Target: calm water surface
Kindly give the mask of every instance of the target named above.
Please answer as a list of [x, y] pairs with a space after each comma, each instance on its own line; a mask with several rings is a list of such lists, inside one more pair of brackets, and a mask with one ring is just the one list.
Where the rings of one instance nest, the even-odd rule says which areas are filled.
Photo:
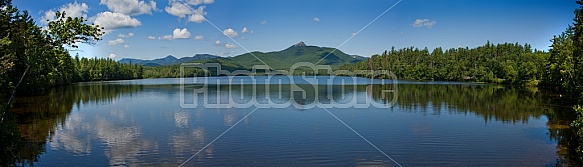
[[[18, 114], [18, 128], [30, 144], [24, 150], [29, 157], [28, 162], [35, 166], [176, 166], [186, 162], [184, 166], [399, 166], [389, 158], [404, 166], [553, 166], [562, 160], [560, 132], [566, 127], [563, 120], [553, 120], [561, 109], [548, 104], [539, 93], [498, 86], [440, 82], [425, 83], [400, 81], [397, 89], [398, 101], [392, 108], [330, 108], [326, 110], [316, 107], [257, 108], [252, 106], [247, 108], [205, 108], [202, 104], [195, 108], [181, 108], [180, 79], [147, 79], [141, 80], [83, 83], [56, 89], [43, 96], [19, 98], [14, 111]], [[270, 93], [287, 97], [291, 94], [289, 80], [267, 81], [254, 87], [243, 78], [237, 82], [247, 85], [229, 87], [223, 84], [224, 77], [199, 82], [208, 82], [215, 86], [202, 88], [209, 92], [206, 102], [219, 103], [225, 100], [223, 96], [230, 90], [243, 99], [250, 99], [254, 96]], [[346, 86], [339, 80], [327, 85], [320, 85], [318, 97], [323, 98], [329, 96], [339, 99], [344, 95], [358, 99], [370, 99], [389, 105], [389, 100], [383, 100], [381, 80], [358, 79]], [[314, 102], [309, 98], [317, 95], [307, 92], [307, 99], [297, 101], [299, 105]], [[190, 84], [184, 87], [187, 93], [201, 88], [195, 84]], [[390, 157], [385, 156], [363, 138], [367, 140]], [[186, 100], [193, 100], [192, 94], [186, 93]], [[373, 88], [367, 91], [367, 84], [373, 84]], [[350, 90], [343, 93], [335, 90]]]

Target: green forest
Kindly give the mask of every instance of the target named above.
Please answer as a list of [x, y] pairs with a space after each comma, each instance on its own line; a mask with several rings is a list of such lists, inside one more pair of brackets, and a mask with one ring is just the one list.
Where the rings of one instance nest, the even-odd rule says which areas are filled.
[[580, 7], [574, 11], [575, 16], [573, 25], [568, 26], [565, 32], [557, 36], [554, 36], [551, 41], [553, 42], [550, 52], [550, 57], [544, 69], [546, 75], [543, 79], [542, 87], [558, 92], [561, 92], [573, 97], [579, 101], [577, 106], [574, 107], [575, 112], [577, 119], [571, 123], [572, 130], [575, 132], [578, 145], [576, 149], [580, 161], [583, 161], [583, 107], [580, 106], [583, 105], [583, 86], [581, 82], [583, 79], [583, 0], [577, 0], [577, 3]]
[[419, 49], [414, 47], [399, 49], [392, 48], [390, 51], [386, 51], [380, 55], [373, 55], [368, 61], [352, 64], [345, 64], [339, 68], [343, 70], [388, 70], [394, 73], [398, 79], [415, 80], [450, 81], [466, 81], [496, 83], [518, 85], [527, 84], [533, 86], [543, 77], [543, 69], [548, 58], [549, 54], [543, 51], [533, 50], [528, 43], [524, 45], [507, 43], [494, 45], [488, 41], [485, 45], [474, 48], [453, 48], [445, 50], [441, 48], [436, 48], [430, 52], [427, 48]]

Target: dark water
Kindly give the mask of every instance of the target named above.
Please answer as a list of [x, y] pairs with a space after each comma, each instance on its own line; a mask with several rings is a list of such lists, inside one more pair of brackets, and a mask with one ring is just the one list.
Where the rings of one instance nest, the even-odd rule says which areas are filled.
[[[424, 83], [400, 81], [398, 86], [390, 85], [378, 85], [383, 81], [362, 79], [347, 83], [346, 79], [335, 80], [330, 84], [309, 87], [305, 90], [318, 88], [317, 91], [306, 91], [306, 99], [296, 98], [289, 80], [268, 81], [259, 85], [253, 85], [243, 78], [237, 82], [246, 84], [234, 86], [224, 85], [225, 78], [211, 78], [212, 85], [205, 87], [189, 84], [181, 88], [179, 79], [159, 79], [107, 82], [83, 83], [56, 89], [43, 96], [19, 98], [14, 110], [18, 117], [18, 127], [27, 144], [22, 150], [24, 162], [36, 166], [155, 166], [204, 166], [453, 166], [553, 166], [568, 161], [565, 141], [568, 122], [561, 113], [570, 108], [554, 105], [539, 92], [498, 86], [439, 82]], [[361, 102], [371, 99], [385, 105], [391, 105], [395, 94], [380, 94], [385, 89], [396, 89], [396, 102], [392, 108], [369, 107], [365, 108], [322, 108], [313, 103], [324, 103], [331, 104], [329, 100], [313, 100], [329, 97], [343, 104], [348, 104], [347, 99], [353, 98]], [[269, 97], [255, 99], [257, 104], [267, 104], [269, 98], [277, 104], [295, 103], [282, 108], [248, 107], [205, 108], [203, 103], [230, 105], [225, 95], [237, 97], [244, 102], [255, 97]], [[181, 101], [194, 101], [200, 104], [194, 108], [181, 108]], [[210, 92], [206, 95], [194, 97], [192, 93], [195, 89]]]

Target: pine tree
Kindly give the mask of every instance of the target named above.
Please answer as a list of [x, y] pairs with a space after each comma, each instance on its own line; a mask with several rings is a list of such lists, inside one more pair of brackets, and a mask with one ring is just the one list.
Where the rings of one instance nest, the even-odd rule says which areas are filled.
[[573, 52], [574, 68], [575, 79], [574, 82], [575, 91], [580, 93], [583, 89], [581, 83], [583, 80], [583, 24], [583, 0], [576, 0], [577, 4], [579, 4], [580, 8], [576, 9], [574, 13], [575, 13], [574, 23], [573, 28], [574, 28], [573, 41], [574, 48]]

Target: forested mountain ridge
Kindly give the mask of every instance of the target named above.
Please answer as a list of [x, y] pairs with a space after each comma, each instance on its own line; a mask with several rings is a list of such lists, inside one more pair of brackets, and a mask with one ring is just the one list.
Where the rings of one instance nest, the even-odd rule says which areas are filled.
[[118, 61], [119, 63], [130, 64], [135, 64], [147, 66], [158, 66], [173, 65], [182, 63], [186, 63], [194, 61], [205, 60], [210, 60], [218, 58], [221, 58], [218, 56], [207, 54], [197, 54], [191, 57], [187, 57], [177, 58], [171, 55], [169, 55], [163, 58], [161, 58], [150, 60], [145, 60], [133, 58], [124, 58]]
[[192, 57], [186, 57], [178, 59], [170, 55], [166, 57], [152, 60], [145, 60], [125, 58], [117, 62], [123, 63], [129, 63], [152, 66], [177, 65], [181, 63], [218, 63], [230, 70], [249, 70], [255, 65], [267, 65], [276, 70], [288, 70], [294, 64], [300, 62], [308, 62], [320, 65], [329, 65], [333, 67], [338, 67], [347, 63], [355, 63], [368, 59], [365, 57], [354, 55], [349, 55], [337, 49], [325, 47], [313, 46], [307, 46], [304, 42], [300, 42], [285, 49], [280, 51], [266, 52], [261, 52], [257, 51], [243, 54], [232, 57], [221, 57], [204, 54], [198, 54]]

